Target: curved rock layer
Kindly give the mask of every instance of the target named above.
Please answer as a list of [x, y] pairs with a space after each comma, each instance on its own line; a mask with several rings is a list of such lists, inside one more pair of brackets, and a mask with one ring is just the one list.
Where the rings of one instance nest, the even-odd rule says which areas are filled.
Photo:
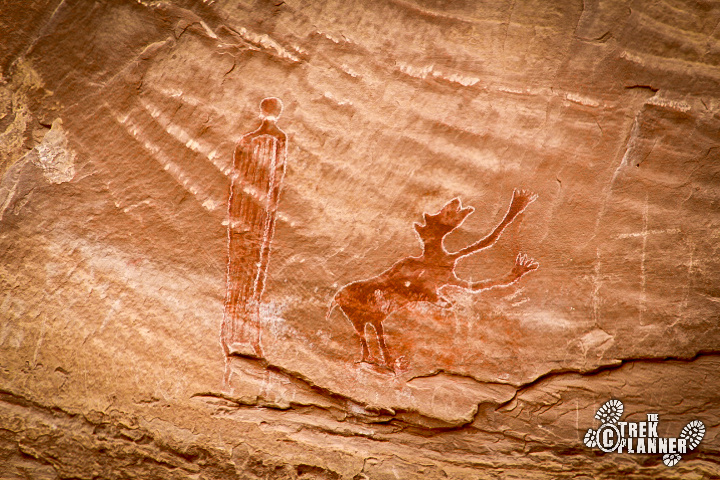
[[[494, 1], [380, 0], [346, 1], [133, 1], [31, 0], [0, 5], [0, 428], [0, 477], [9, 479], [108, 478], [282, 479], [707, 478], [720, 476], [720, 326], [720, 6], [716, 2], [673, 0]], [[271, 95], [285, 103], [277, 124], [287, 135], [287, 159], [274, 229], [264, 231], [270, 255], [258, 310], [260, 345], [252, 355], [226, 355], [221, 336], [228, 269], [228, 229], [241, 228], [228, 219], [228, 194], [238, 178], [232, 154], [240, 138], [260, 125], [258, 104]], [[704, 439], [671, 468], [660, 454], [604, 453], [583, 443], [587, 431], [601, 426], [594, 413], [610, 398], [623, 401], [623, 421], [640, 422], [656, 412], [659, 437], [676, 437], [692, 419], [704, 422]], [[486, 249], [443, 268], [432, 252], [432, 230], [455, 227], [438, 251], [457, 252], [485, 237], [500, 223], [522, 189], [530, 202]], [[437, 292], [414, 287], [450, 283]], [[264, 202], [264, 194], [244, 188], [247, 195]], [[369, 340], [363, 355], [358, 330]]]

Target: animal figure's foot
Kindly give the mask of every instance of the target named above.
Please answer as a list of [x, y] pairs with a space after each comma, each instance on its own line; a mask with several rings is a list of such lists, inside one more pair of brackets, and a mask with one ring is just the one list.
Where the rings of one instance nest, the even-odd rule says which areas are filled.
[[395, 361], [393, 365], [393, 371], [397, 373], [398, 372], [405, 372], [409, 369], [410, 365], [405, 356], [399, 356]]
[[355, 361], [354, 364], [357, 365], [378, 366], [378, 363], [374, 360], [370, 358], [363, 358], [363, 359]]
[[393, 367], [393, 365], [389, 365], [385, 363], [381, 363], [383, 364], [376, 364], [377, 368], [383, 371], [389, 372], [391, 373], [395, 373], [395, 371]]
[[443, 297], [439, 297], [438, 301], [430, 304], [443, 309], [449, 309], [453, 307], [453, 303], [449, 300]]
[[354, 362], [357, 365], [363, 365], [368, 367], [376, 371], [381, 371], [390, 372], [394, 373], [396, 371], [391, 367], [386, 364], [371, 360], [363, 360]]

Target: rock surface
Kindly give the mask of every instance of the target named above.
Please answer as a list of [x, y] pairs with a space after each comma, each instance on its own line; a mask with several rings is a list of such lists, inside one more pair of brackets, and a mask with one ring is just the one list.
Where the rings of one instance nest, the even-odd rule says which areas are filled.
[[[716, 2], [611, 0], [498, 2], [416, 0], [312, 1], [132, 1], [30, 0], [3, 3], [0, 11], [0, 478], [384, 479], [389, 478], [710, 478], [720, 476], [720, 101], [720, 6]], [[286, 106], [278, 124], [288, 135], [287, 164], [260, 311], [262, 358], [224, 355], [220, 336], [226, 287], [228, 200], [236, 141], [259, 125], [258, 103], [273, 95]], [[519, 252], [535, 259], [540, 267], [510, 285], [474, 293], [456, 286], [442, 289], [447, 304], [416, 302], [384, 318], [385, 338], [394, 361], [387, 366], [369, 327], [369, 362], [362, 362], [358, 336], [340, 308], [327, 313], [335, 294], [350, 283], [375, 278], [398, 260], [423, 253], [413, 225], [456, 198], [475, 209], [444, 244], [454, 252], [486, 236], [503, 218], [516, 188], [539, 195], [489, 249], [461, 260], [454, 273], [471, 283], [508, 275]], [[646, 412], [660, 414], [659, 436], [675, 437], [690, 420], [702, 420], [707, 430], [701, 444], [673, 467], [664, 466], [661, 455], [604, 453], [582, 443], [599, 407], [611, 398], [623, 400], [627, 421], [644, 421]]]

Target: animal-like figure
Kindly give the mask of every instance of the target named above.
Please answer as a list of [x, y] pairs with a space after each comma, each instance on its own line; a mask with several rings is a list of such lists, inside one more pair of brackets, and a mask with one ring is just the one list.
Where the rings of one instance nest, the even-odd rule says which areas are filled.
[[536, 199], [537, 195], [525, 190], [515, 190], [507, 213], [498, 226], [486, 237], [456, 252], [448, 252], [444, 247], [444, 238], [463, 223], [466, 218], [475, 210], [471, 207], [462, 207], [461, 201], [456, 198], [447, 203], [440, 211], [433, 215], [424, 213], [424, 224], [415, 223], [414, 227], [424, 245], [421, 256], [411, 256], [401, 259], [384, 272], [372, 278], [353, 282], [341, 288], [334, 296], [327, 314], [328, 321], [334, 308], [338, 307], [353, 326], [361, 342], [363, 362], [369, 362], [369, 351], [366, 336], [366, 325], [373, 325], [383, 358], [383, 366], [393, 370], [393, 360], [384, 338], [383, 321], [393, 313], [410, 304], [421, 302], [427, 302], [445, 309], [453, 306], [439, 291], [446, 286], [454, 286], [477, 292], [500, 286], [507, 286], [517, 281], [525, 274], [538, 268], [540, 264], [523, 254], [518, 254], [512, 271], [503, 278], [473, 282], [462, 280], [455, 275], [455, 267], [458, 260], [492, 246], [506, 227]]

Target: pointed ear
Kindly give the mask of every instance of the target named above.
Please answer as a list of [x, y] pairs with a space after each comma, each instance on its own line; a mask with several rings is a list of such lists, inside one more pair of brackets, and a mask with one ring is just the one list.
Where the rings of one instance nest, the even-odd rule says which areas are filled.
[[461, 208], [462, 207], [462, 203], [458, 196], [456, 197], [451, 200], [443, 207], [443, 211], [452, 209], [457, 210]]
[[419, 223], [415, 222], [413, 225], [413, 226], [415, 230], [421, 237], [422, 238], [423, 231], [425, 230], [426, 226], [423, 225]]
[[469, 206], [461, 209], [461, 213], [465, 214], [463, 215], [466, 216], [467, 216], [471, 214], [475, 211], [474, 207]]

